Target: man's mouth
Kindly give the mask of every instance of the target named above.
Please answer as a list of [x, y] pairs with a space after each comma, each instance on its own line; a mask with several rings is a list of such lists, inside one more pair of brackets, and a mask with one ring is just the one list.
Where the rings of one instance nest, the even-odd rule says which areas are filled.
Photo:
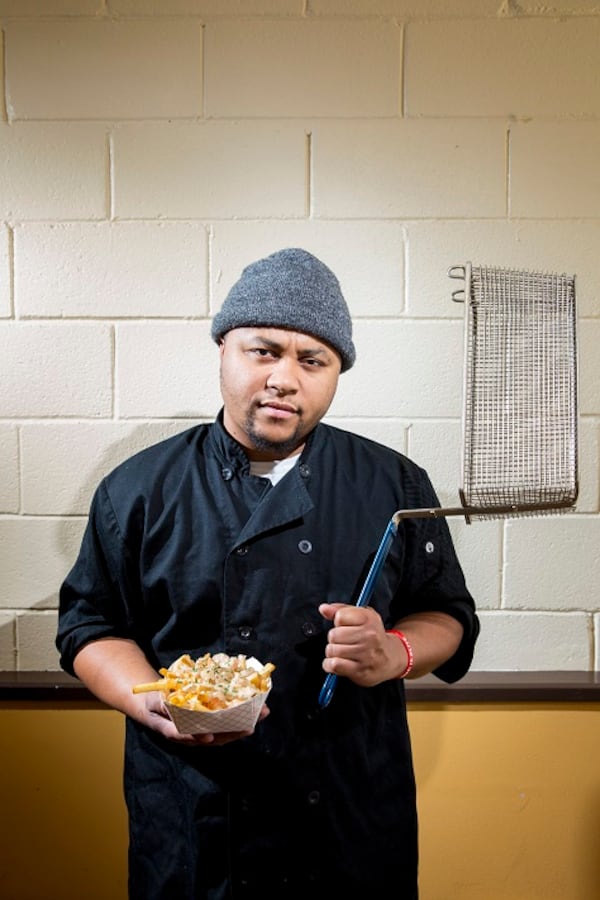
[[271, 416], [275, 418], [285, 419], [298, 414], [297, 408], [291, 404], [274, 400], [269, 400], [259, 404], [260, 408], [266, 411]]

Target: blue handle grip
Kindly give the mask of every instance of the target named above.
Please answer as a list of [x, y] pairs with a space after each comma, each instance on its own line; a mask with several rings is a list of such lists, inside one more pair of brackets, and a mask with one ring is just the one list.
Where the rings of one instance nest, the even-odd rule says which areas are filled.
[[[355, 605], [358, 607], [367, 605], [375, 585], [378, 576], [383, 566], [398, 527], [396, 519], [392, 518], [388, 523], [364, 583], [357, 601]], [[326, 676], [320, 692], [318, 702], [321, 709], [325, 708], [332, 699], [337, 679], [336, 674], [330, 673]]]
[[337, 679], [336, 675], [330, 672], [326, 677], [320, 692], [318, 702], [321, 709], [325, 708], [332, 699]]

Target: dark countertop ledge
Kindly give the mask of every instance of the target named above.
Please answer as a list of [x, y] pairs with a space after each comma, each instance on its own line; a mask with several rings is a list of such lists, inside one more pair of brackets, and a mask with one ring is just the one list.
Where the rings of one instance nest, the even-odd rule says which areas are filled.
[[[600, 672], [568, 671], [554, 671], [522, 672], [471, 672], [458, 682], [449, 686], [432, 675], [405, 683], [408, 702], [455, 703], [466, 702], [600, 702]], [[90, 692], [76, 679], [62, 672], [23, 671], [19, 672], [0, 672], [0, 701], [52, 701], [61, 703], [72, 701], [96, 701]]]

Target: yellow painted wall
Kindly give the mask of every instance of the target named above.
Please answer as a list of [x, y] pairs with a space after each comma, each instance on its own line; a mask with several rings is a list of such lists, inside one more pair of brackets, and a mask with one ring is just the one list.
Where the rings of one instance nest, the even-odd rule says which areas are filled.
[[92, 704], [54, 706], [0, 703], [0, 899], [5, 900], [126, 900], [126, 882], [127, 822], [121, 791], [121, 774], [124, 721], [120, 714]]
[[[421, 900], [598, 900], [600, 889], [600, 704], [497, 704], [412, 704], [410, 708], [421, 820]], [[121, 794], [123, 717], [95, 704], [4, 704], [0, 704], [0, 897], [7, 900], [126, 900], [126, 816]]]
[[421, 816], [421, 900], [598, 900], [600, 893], [600, 704], [560, 705], [461, 705], [451, 706], [413, 706], [410, 713]]

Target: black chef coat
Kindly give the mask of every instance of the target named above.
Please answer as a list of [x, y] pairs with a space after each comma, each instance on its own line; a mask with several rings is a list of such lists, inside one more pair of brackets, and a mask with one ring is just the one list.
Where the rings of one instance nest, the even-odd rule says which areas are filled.
[[[390, 517], [398, 509], [440, 505], [425, 472], [403, 455], [359, 436], [320, 423], [311, 435], [297, 465], [276, 485], [251, 474], [244, 450], [223, 430], [221, 413], [215, 424], [200, 425], [137, 454], [106, 477], [96, 491], [78, 559], [62, 586], [57, 644], [65, 670], [72, 673], [74, 656], [87, 642], [109, 636], [136, 640], [154, 667], [166, 666], [185, 652], [195, 658], [207, 652], [241, 653], [275, 663], [269, 717], [259, 723], [253, 736], [222, 747], [180, 746], [127, 719], [125, 788], [130, 820], [130, 896], [141, 900], [209, 898], [303, 898], [388, 896], [403, 900], [417, 897], [417, 823], [413, 769], [402, 680], [364, 689], [340, 677], [331, 705], [320, 711], [316, 702], [324, 675], [321, 667], [329, 624], [317, 612], [320, 602], [354, 602]], [[409, 613], [433, 610], [446, 612], [464, 624], [464, 637], [457, 654], [435, 673], [448, 683], [459, 679], [470, 666], [479, 623], [443, 517], [402, 521], [370, 602], [388, 626]]]

